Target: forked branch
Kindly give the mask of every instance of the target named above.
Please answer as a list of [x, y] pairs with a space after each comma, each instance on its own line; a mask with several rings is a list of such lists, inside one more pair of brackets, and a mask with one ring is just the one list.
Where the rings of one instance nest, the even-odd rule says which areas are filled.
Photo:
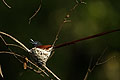
[[8, 34], [4, 32], [1, 32], [0, 30], [0, 34], [4, 35], [10, 38], [16, 42], [26, 50], [24, 51], [30, 52], [30, 50], [22, 43], [15, 38]]
[[24, 48], [18, 45], [14, 44], [10, 44], [6, 43], [6, 42], [0, 34], [0, 37], [8, 49], [8, 46], [11, 46], [20, 48], [24, 50], [26, 50]]
[[[9, 48], [10, 45], [21, 48], [25, 50], [24, 48], [18, 45], [14, 44], [8, 44], [0, 34], [0, 37], [4, 43], [7, 49], [11, 52], [13, 51]], [[15, 58], [21, 62], [22, 62], [15, 54], [14, 56]]]
[[62, 28], [65, 23], [71, 22], [72, 21], [68, 19], [71, 15], [71, 14], [76, 8], [76, 6], [77, 8], [80, 3], [87, 4], [81, 0], [80, 2], [77, 0], [75, 0], [76, 4], [69, 10], [71, 11], [68, 11], [68, 12], [65, 16], [63, 20], [63, 21], [59, 27], [59, 28], [55, 37], [55, 39], [52, 45], [52, 47], [55, 47], [55, 44], [58, 39], [58, 37]]
[[91, 58], [88, 69], [84, 78], [84, 80], [87, 80], [89, 73], [91, 73], [95, 68], [95, 67], [106, 63], [112, 59], [117, 57], [115, 56], [114, 56], [102, 62], [100, 62], [103, 57], [105, 52], [107, 48], [105, 48], [102, 55], [98, 58], [96, 62], [93, 66], [92, 68], [91, 66], [92, 62], [92, 58]]

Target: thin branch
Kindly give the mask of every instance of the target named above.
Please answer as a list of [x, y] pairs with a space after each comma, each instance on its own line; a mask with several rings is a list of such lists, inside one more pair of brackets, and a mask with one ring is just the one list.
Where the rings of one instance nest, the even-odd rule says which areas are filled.
[[55, 46], [54, 48], [59, 48], [64, 46], [68, 46], [69, 45], [74, 44], [81, 41], [90, 39], [94, 38], [108, 34], [115, 32], [120, 31], [120, 29], [117, 29], [113, 30], [105, 32], [100, 33], [93, 35], [89, 36], [76, 40], [75, 40], [68, 42], [63, 43]]
[[5, 44], [8, 46], [18, 47], [19, 48], [25, 50], [24, 48], [18, 45], [14, 44]]
[[2, 73], [1, 64], [0, 67], [0, 74], [3, 79], [4, 77]]
[[[7, 44], [7, 43], [1, 35], [0, 36], [0, 37], [4, 43], [6, 47], [7, 47], [10, 52], [14, 52], [7, 46], [11, 44]], [[14, 56], [18, 61], [22, 63], [22, 62], [15, 54]], [[19, 47], [23, 48], [20, 46], [19, 46]], [[17, 44], [16, 46], [18, 46]]]
[[116, 56], [112, 56], [114, 57], [111, 57], [108, 59], [102, 62], [99, 62], [95, 64], [97, 65], [101, 65], [106, 63], [112, 59], [117, 57]]
[[46, 74], [47, 78], [48, 77], [50, 76], [43, 70], [38, 66], [28, 59], [28, 62], [37, 68], [45, 74]]
[[55, 51], [53, 51], [49, 57], [48, 60], [54, 55]]
[[[90, 69], [91, 71], [92, 72], [97, 65], [98, 63], [99, 65], [99, 62], [103, 57], [105, 53], [108, 48], [107, 46], [103, 51], [101, 55], [97, 60], [94, 66]], [[102, 64], [101, 63], [101, 65], [102, 65]]]
[[25, 58], [24, 57], [20, 55], [13, 52], [4, 51], [0, 51], [1, 54], [8, 54], [15, 55], [21, 58]]
[[[61, 31], [64, 24], [72, 21], [68, 19], [71, 15], [71, 14], [76, 8], [76, 6], [77, 8], [79, 4], [83, 2], [81, 1], [82, 2], [78, 2], [77, 0], [75, 1], [76, 3], [70, 10], [69, 12], [68, 10], [68, 12], [64, 18], [63, 21], [59, 27], [59, 28], [55, 37], [55, 41], [54, 39], [52, 46], [54, 51], [54, 48], [58, 48], [55, 46], [57, 39], [58, 41], [58, 37]], [[50, 57], [52, 57], [54, 55], [52, 54]]]
[[[80, 3], [84, 4], [88, 4], [82, 0], [80, 0]], [[77, 0], [75, 1], [78, 2]]]
[[84, 78], [84, 80], [87, 80], [89, 73], [90, 72], [91, 72], [90, 68], [92, 63], [92, 59], [94, 58], [91, 58], [89, 64], [87, 72]]
[[11, 6], [9, 6], [5, 0], [2, 0], [5, 5], [9, 8], [11, 8]]
[[28, 52], [30, 52], [30, 50], [23, 44], [15, 38], [8, 34], [4, 32], [1, 32], [0, 30], [0, 34], [2, 34], [9, 37], [10, 38], [16, 42], [20, 45]]
[[42, 5], [42, 0], [39, 1], [41, 1], [39, 6], [37, 10], [29, 19], [29, 24], [30, 24], [32, 19], [35, 17], [40, 10]]
[[[2, 36], [0, 34], [0, 37], [8, 49], [8, 46], [12, 46], [20, 48], [24, 50], [26, 50], [24, 48], [18, 45], [14, 44], [10, 44], [6, 43], [6, 42]], [[10, 48], [9, 49], [10, 51]]]
[[43, 71], [38, 71], [36, 70], [32, 67], [27, 65], [27, 69], [28, 67], [31, 71], [32, 70], [37, 73], [39, 74]]
[[87, 80], [89, 73], [89, 67], [88, 70], [83, 80]]
[[[17, 54], [13, 52], [4, 51], [0, 51], [0, 53], [4, 54], [8, 54], [15, 55], [21, 58], [26, 59], [27, 59], [28, 62], [37, 68], [41, 71], [48, 77], [50, 76], [43, 70], [31, 61], [27, 58], [18, 54]], [[23, 61], [22, 63], [24, 63]]]
[[35, 69], [27, 65], [27, 69], [28, 68], [33, 71], [39, 74], [44, 77], [44, 74], [43, 76], [42, 71], [35, 70]]
[[54, 76], [57, 80], [62, 80], [54, 74], [51, 70], [44, 65], [42, 65], [46, 70]]
[[[35, 64], [32, 62], [27, 58], [25, 58], [25, 57], [20, 55], [13, 52], [1, 51], [0, 52], [1, 53], [5, 54], [4, 53], [15, 55], [24, 59], [27, 59], [28, 62], [37, 68], [42, 72], [48, 77], [50, 76], [43, 70]], [[38, 72], [38, 71], [27, 65], [27, 67], [35, 72], [39, 73]], [[21, 63], [25, 63], [22, 61], [22, 62], [20, 61]]]
[[80, 2], [77, 0], [75, 0], [76, 4], [72, 7], [74, 8], [71, 8], [70, 12], [71, 12], [76, 9], [77, 5], [78, 7], [80, 3], [85, 4], [87, 4], [81, 0]]
[[[1, 35], [0, 36], [0, 37], [4, 43], [6, 47], [7, 47], [10, 52], [13, 52], [8, 46], [12, 44], [7, 44], [7, 43]], [[22, 62], [15, 54], [14, 56], [18, 61]], [[22, 48], [21, 46], [16, 45], [17, 47], [21, 47]], [[15, 47], [15, 44], [14, 45]]]
[[58, 39], [59, 34], [65, 22], [63, 22], [60, 26], [58, 30], [57, 34], [54, 41], [52, 45], [53, 48], [55, 44]]
[[60, 25], [58, 30], [54, 41], [52, 45], [52, 47], [56, 47], [54, 46], [56, 42], [58, 39], [58, 37], [62, 28], [65, 23], [70, 22], [72, 21], [67, 19], [71, 16], [71, 13], [77, 8], [75, 7], [79, 7], [77, 6], [82, 2], [79, 2], [76, 0], [76, 3], [70, 10], [66, 15], [64, 18], [64, 19], [61, 25]]
[[[92, 59], [93, 58], [91, 58], [88, 69], [84, 78], [84, 80], [87, 80], [89, 73], [91, 73], [94, 69], [96, 66], [101, 65], [104, 63], [108, 62], [108, 60], [104, 61], [105, 62], [99, 63], [99, 62], [102, 58], [105, 53], [105, 51], [106, 51], [108, 47], [106, 47], [102, 53], [102, 55], [98, 58], [96, 62], [91, 69]], [[109, 60], [111, 59], [113, 58], [109, 58]]]

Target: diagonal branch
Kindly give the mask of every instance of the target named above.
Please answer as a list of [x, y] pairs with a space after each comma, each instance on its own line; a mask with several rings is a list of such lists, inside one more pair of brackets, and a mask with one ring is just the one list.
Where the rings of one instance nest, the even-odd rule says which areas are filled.
[[74, 44], [81, 41], [90, 39], [94, 38], [108, 34], [115, 32], [116, 32], [120, 31], [120, 29], [117, 29], [113, 30], [105, 32], [100, 33], [93, 35], [82, 38], [77, 40], [72, 40], [74, 41], [67, 42], [60, 44], [57, 45], [53, 48], [59, 48], [64, 46], [68, 46], [69, 45]]
[[28, 52], [30, 52], [30, 50], [22, 43], [12, 36], [4, 32], [1, 32], [0, 30], [0, 34], [4, 35], [10, 38], [16, 42], [21, 46]]
[[42, 5], [42, 0], [40, 0], [40, 4], [38, 8], [34, 14], [29, 18], [29, 23], [30, 25], [31, 21], [37, 14], [40, 10]]
[[5, 0], [2, 0], [5, 5], [9, 8], [11, 8], [11, 6], [9, 6]]
[[54, 74], [51, 70], [44, 65], [42, 65], [46, 70], [54, 76], [57, 80], [62, 80]]
[[91, 67], [93, 57], [92, 59], [91, 57], [89, 64], [87, 72], [84, 78], [84, 80], [87, 80], [88, 76], [91, 71], [90, 69]]
[[37, 68], [41, 71], [48, 77], [50, 76], [43, 70], [38, 66], [28, 59], [28, 62]]

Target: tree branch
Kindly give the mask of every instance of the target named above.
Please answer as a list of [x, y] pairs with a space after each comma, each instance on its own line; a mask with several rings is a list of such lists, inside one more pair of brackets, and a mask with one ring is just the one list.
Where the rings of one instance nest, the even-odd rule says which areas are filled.
[[4, 77], [2, 73], [1, 64], [0, 67], [0, 74], [3, 79]]
[[1, 32], [0, 30], [0, 34], [4, 35], [10, 38], [16, 42], [20, 45], [28, 52], [30, 52], [30, 50], [22, 43], [15, 38], [8, 34], [4, 32]]
[[87, 80], [89, 73], [91, 73], [95, 68], [95, 67], [106, 63], [110, 60], [116, 57], [117, 56], [114, 56], [102, 62], [99, 62], [102, 58], [104, 54], [107, 49], [108, 48], [105, 48], [102, 55], [98, 58], [96, 62], [91, 69], [92, 59], [93, 58], [91, 58], [88, 69], [87, 70], [86, 74], [84, 78], [84, 80]]
[[113, 30], [105, 32], [100, 33], [93, 35], [82, 38], [77, 40], [72, 40], [74, 41], [67, 42], [60, 44], [57, 45], [53, 48], [58, 48], [66, 46], [73, 44], [74, 44], [81, 41], [90, 39], [94, 38], [108, 34], [115, 32], [116, 32], [120, 31], [120, 29], [116, 29], [114, 30]]
[[40, 10], [42, 5], [42, 0], [40, 0], [40, 4], [38, 8], [34, 14], [29, 18], [29, 23], [30, 25], [31, 21], [37, 14]]
[[2, 0], [5, 5], [9, 8], [11, 8], [11, 6], [9, 6], [5, 0]]

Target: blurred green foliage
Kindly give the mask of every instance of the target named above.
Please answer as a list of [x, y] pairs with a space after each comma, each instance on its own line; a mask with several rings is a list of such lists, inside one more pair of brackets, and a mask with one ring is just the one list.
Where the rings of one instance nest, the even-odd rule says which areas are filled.
[[[43, 44], [52, 44], [54, 40], [59, 27], [68, 11], [75, 5], [75, 0], [43, 0], [42, 3], [42, 7], [38, 14], [32, 19], [31, 24], [28, 24], [28, 20], [37, 9], [40, 3], [40, 0], [6, 0], [6, 2], [13, 8], [9, 9], [10, 8], [6, 7], [2, 0], [0, 2], [0, 31], [2, 31], [10, 34], [19, 40], [23, 43], [29, 48], [33, 48], [29, 41], [31, 39], [40, 41]], [[103, 61], [113, 56], [120, 56], [120, 47], [119, 43], [120, 39], [120, 32], [115, 32], [117, 33], [114, 33], [103, 36], [97, 38], [84, 41], [77, 43], [78, 44], [68, 46], [61, 48], [55, 50], [55, 55], [47, 62], [47, 66], [57, 75], [63, 80], [83, 80], [89, 64], [90, 58], [94, 57], [92, 66], [98, 58], [102, 53], [105, 48], [108, 47], [108, 48], [105, 53], [104, 57], [102, 61]], [[101, 32], [108, 31], [114, 29], [119, 28], [120, 18], [119, 13], [120, 15], [120, 7], [119, 5], [120, 1], [118, 0], [84, 0], [87, 4], [86, 5], [82, 4], [81, 4], [74, 10], [70, 16], [70, 19], [73, 21], [70, 23], [66, 23], [63, 27], [61, 32], [60, 33], [59, 38], [56, 44], [56, 45], [62, 43], [78, 39]], [[22, 64], [17, 61], [12, 55], [2, 54], [0, 56], [0, 64], [2, 65], [3, 73], [5, 80], [45, 80], [41, 76], [29, 70], [23, 70], [23, 68]], [[120, 58], [116, 58], [111, 60], [107, 63], [100, 66], [97, 66], [93, 72], [88, 76], [88, 80], [120, 80]], [[20, 49], [12, 48], [14, 51], [22, 55], [28, 56], [29, 57], [28, 53], [27, 53]], [[7, 50], [1, 40], [0, 41], [0, 50]], [[4, 37], [8, 43], [14, 43], [13, 41], [5, 37]]]

